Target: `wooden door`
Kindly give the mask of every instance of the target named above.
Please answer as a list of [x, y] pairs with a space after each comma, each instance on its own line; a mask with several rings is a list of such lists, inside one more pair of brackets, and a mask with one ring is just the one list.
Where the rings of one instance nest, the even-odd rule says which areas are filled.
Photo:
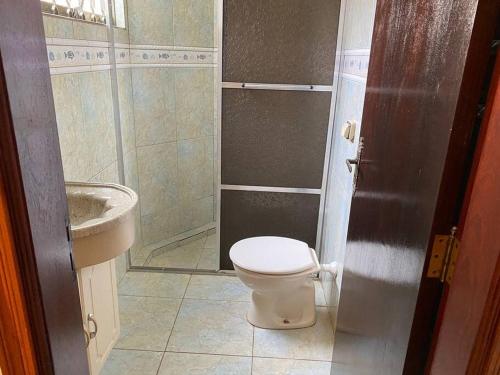
[[40, 4], [40, 0], [0, 0], [0, 168], [5, 182], [5, 192], [18, 262], [19, 273], [22, 283], [29, 326], [23, 328], [31, 334], [37, 362], [37, 374], [71, 375], [88, 374], [88, 369], [76, 277], [71, 261], [71, 250], [67, 229], [69, 221], [53, 100]]
[[[468, 83], [481, 77], [481, 59], [472, 53], [485, 47], [489, 50], [488, 34], [493, 33], [499, 2], [489, 1], [456, 0], [452, 2], [441, 0], [413, 0], [409, 1], [379, 0], [377, 5], [364, 108], [362, 135], [365, 147], [361, 156], [357, 186], [352, 203], [340, 301], [338, 311], [333, 373], [337, 367], [349, 374], [422, 374], [418, 366], [405, 368], [406, 359], [419, 356], [407, 352], [427, 250], [433, 234], [433, 225], [445, 169], [463, 156], [459, 151], [454, 158], [449, 159], [454, 132], [463, 135], [472, 124], [463, 121], [474, 115], [477, 101], [466, 100], [468, 95], [474, 97], [474, 89], [464, 94]], [[465, 74], [474, 66], [479, 77]], [[426, 356], [425, 346], [412, 349]]]
[[486, 112], [483, 122], [467, 196], [464, 206], [458, 232], [460, 243], [455, 272], [449, 288], [442, 301], [442, 312], [439, 330], [436, 334], [436, 345], [429, 368], [431, 374], [496, 374], [500, 373], [499, 343], [496, 344], [496, 362], [491, 354], [494, 349], [495, 333], [498, 341], [498, 325], [500, 316], [500, 244], [498, 237], [500, 214], [500, 147], [500, 140], [500, 56], [499, 54], [491, 85]]

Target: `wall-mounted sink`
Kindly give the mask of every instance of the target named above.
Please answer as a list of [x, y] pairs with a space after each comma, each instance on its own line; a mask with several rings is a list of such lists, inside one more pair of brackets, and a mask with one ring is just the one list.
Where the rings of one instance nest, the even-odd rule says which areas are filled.
[[135, 238], [135, 229], [134, 210], [138, 200], [137, 195], [134, 191], [126, 187], [117, 184], [66, 182], [66, 189], [70, 216], [71, 230], [73, 241], [73, 258], [76, 269], [98, 264], [117, 257], [132, 246]]

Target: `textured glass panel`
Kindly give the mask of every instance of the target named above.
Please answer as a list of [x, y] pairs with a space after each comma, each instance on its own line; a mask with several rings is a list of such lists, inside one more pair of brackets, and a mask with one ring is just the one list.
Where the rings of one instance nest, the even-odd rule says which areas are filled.
[[321, 187], [328, 124], [331, 92], [278, 91], [225, 89], [223, 93], [222, 128], [222, 184], [231, 184], [288, 187], [317, 188]]
[[221, 241], [221, 269], [232, 269], [233, 265], [229, 257], [229, 251], [232, 245], [242, 239], [255, 236], [263, 236], [268, 235], [289, 237], [306, 242], [310, 247], [314, 248], [316, 243], [316, 234], [320, 195], [259, 192], [237, 191], [224, 190], [221, 196], [221, 225], [220, 229]]
[[332, 79], [337, 33], [337, 23], [340, 0], [224, 0], [223, 80], [227, 82], [246, 82], [332, 85]]

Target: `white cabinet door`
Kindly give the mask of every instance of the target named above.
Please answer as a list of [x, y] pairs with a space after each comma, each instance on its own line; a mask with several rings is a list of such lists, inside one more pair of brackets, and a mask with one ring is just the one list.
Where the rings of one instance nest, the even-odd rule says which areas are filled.
[[[78, 271], [78, 279], [82, 309], [83, 321], [86, 330], [89, 334], [97, 330], [95, 337], [90, 340], [87, 352], [89, 362], [90, 372], [93, 375], [98, 375], [108, 356], [119, 336], [120, 331], [117, 289], [115, 266], [115, 261], [111, 260], [91, 267], [87, 267]], [[96, 325], [89, 318], [89, 313], [95, 321]]]

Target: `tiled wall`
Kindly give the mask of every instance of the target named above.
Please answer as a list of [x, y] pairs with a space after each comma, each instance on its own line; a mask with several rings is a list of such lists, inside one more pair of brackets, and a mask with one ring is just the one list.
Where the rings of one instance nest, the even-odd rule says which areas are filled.
[[[119, 81], [119, 90], [123, 91], [126, 86], [130, 87], [135, 124], [135, 143], [130, 150], [130, 175], [140, 196], [140, 225], [142, 234], [143, 252], [141, 259], [150, 251], [180, 237], [214, 225], [214, 175], [215, 99], [215, 79], [217, 52], [214, 39], [215, 20], [215, 0], [128, 0], [129, 39], [129, 62], [130, 79], [125, 82]], [[135, 177], [133, 169], [133, 156], [135, 156]]]
[[[350, 209], [353, 187], [353, 174], [349, 173], [344, 160], [351, 158], [355, 158], [359, 142], [359, 136], [361, 128], [372, 32], [376, 4], [376, 0], [343, 0], [339, 24], [339, 37], [337, 45], [336, 68], [335, 80], [336, 96], [334, 123], [327, 189], [323, 233], [322, 256], [322, 262], [326, 263], [334, 261], [338, 262], [340, 266], [336, 281], [332, 281], [330, 274], [322, 273], [322, 282], [328, 305], [332, 306], [332, 316], [334, 320], [340, 292], [342, 277], [342, 265], [344, 260]], [[346, 121], [355, 121], [357, 125], [355, 142], [352, 143], [341, 136], [341, 130]]]

